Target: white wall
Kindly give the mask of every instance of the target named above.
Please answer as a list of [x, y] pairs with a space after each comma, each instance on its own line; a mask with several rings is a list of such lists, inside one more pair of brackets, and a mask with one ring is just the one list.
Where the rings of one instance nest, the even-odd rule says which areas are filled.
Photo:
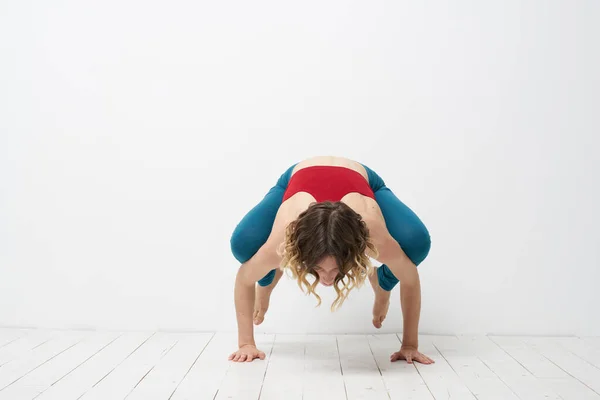
[[[416, 211], [430, 229], [433, 244], [430, 256], [420, 267], [423, 290], [422, 333], [600, 334], [599, 253], [599, 141], [600, 2], [592, 1], [437, 2], [433, 1], [309, 2], [254, 1], [88, 2], [69, 0], [35, 3], [12, 0], [0, 3], [0, 326], [75, 327], [122, 329], [235, 330], [232, 291], [237, 264], [229, 251], [229, 237], [237, 222], [257, 202], [291, 163], [313, 155], [332, 154], [358, 159], [379, 172], [398, 196]], [[328, 312], [332, 291], [322, 290], [327, 305], [315, 310], [313, 298], [304, 297], [289, 278], [276, 291], [263, 330], [271, 332], [370, 332], [372, 295], [368, 286], [354, 294], [337, 314]], [[401, 330], [398, 289], [394, 289], [392, 309], [384, 331]]]

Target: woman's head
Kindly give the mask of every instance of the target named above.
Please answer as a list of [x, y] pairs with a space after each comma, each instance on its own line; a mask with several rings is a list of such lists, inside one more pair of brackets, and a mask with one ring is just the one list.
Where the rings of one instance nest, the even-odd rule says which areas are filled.
[[[361, 216], [344, 203], [340, 202], [322, 202], [312, 204], [292, 222], [287, 226], [282, 252], [283, 259], [281, 266], [288, 269], [297, 280], [301, 289], [314, 294], [320, 304], [321, 300], [315, 291], [316, 286], [321, 283], [326, 286], [333, 286], [338, 296], [330, 308], [335, 309], [342, 304], [351, 289], [363, 284], [367, 276], [371, 272], [372, 266], [366, 252], [370, 249], [374, 254], [376, 251], [370, 240], [367, 227]], [[307, 275], [312, 275], [315, 279], [312, 285], [307, 279]]]

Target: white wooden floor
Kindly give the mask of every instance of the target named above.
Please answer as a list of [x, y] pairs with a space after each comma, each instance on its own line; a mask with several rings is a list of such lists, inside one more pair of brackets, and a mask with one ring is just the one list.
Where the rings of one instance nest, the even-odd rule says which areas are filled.
[[421, 350], [437, 362], [432, 365], [410, 365], [404, 362], [389, 363], [389, 355], [401, 346], [397, 335], [258, 335], [258, 345], [267, 355], [266, 360], [249, 363], [230, 363], [226, 357], [235, 349], [236, 341], [234, 334], [195, 333], [59, 331], [7, 329], [0, 327], [0, 400], [53, 399], [113, 400], [122, 399], [162, 400], [207, 399], [332, 399], [549, 399], [600, 400], [600, 337], [549, 338], [484, 336], [473, 337], [421, 336]]

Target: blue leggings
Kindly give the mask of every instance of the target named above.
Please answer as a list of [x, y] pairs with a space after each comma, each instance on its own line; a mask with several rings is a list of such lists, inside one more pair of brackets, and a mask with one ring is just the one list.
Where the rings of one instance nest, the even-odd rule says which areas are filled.
[[[368, 173], [369, 183], [384, 217], [387, 228], [392, 237], [397, 241], [410, 260], [417, 266], [425, 259], [429, 252], [431, 244], [429, 232], [421, 221], [411, 209], [399, 200], [385, 184], [382, 178], [369, 168], [363, 165]], [[242, 264], [249, 260], [261, 247], [269, 237], [277, 212], [280, 206], [294, 167], [293, 165], [281, 175], [276, 185], [272, 187], [259, 204], [248, 212], [234, 230], [230, 242], [233, 255]], [[386, 265], [382, 265], [377, 271], [380, 286], [387, 291], [391, 291], [398, 282], [398, 280]], [[265, 277], [258, 281], [259, 285], [264, 286], [271, 284], [275, 276], [276, 269], [272, 269]]]

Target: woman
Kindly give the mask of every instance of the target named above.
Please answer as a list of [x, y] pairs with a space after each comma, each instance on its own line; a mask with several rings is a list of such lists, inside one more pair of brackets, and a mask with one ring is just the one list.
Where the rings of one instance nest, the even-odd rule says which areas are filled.
[[[234, 293], [238, 328], [238, 350], [228, 357], [235, 362], [251, 361], [256, 358], [265, 359], [265, 354], [256, 347], [253, 335], [253, 324], [261, 324], [268, 307], [271, 293], [283, 273], [283, 269], [288, 269], [301, 288], [315, 295], [320, 305], [320, 297], [315, 293], [316, 285], [333, 286], [338, 296], [330, 308], [335, 309], [341, 305], [352, 288], [361, 286], [368, 277], [375, 294], [373, 313], [373, 326], [380, 328], [388, 310], [391, 291], [400, 280], [401, 304], [404, 320], [402, 348], [391, 355], [391, 361], [406, 360], [429, 364], [434, 361], [418, 351], [418, 326], [421, 300], [419, 275], [416, 268], [426, 257], [430, 248], [429, 233], [418, 217], [396, 197], [375, 172], [360, 163], [340, 157], [314, 157], [295, 164], [288, 169], [260, 203], [253, 208], [236, 227], [231, 238], [232, 252], [241, 265], [236, 278]], [[374, 274], [369, 257], [383, 263]], [[307, 279], [307, 274], [314, 278], [312, 285]]]

